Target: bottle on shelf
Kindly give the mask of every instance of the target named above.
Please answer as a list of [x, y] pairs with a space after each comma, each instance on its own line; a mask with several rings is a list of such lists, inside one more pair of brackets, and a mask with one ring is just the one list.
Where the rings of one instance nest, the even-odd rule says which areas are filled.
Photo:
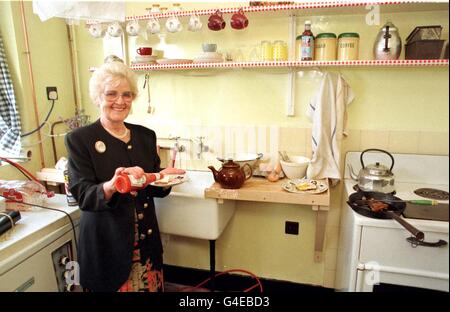
[[301, 36], [301, 51], [300, 56], [302, 61], [310, 61], [314, 59], [314, 38], [313, 34], [311, 30], [311, 21], [306, 20], [308, 21], [305, 21], [305, 29]]
[[164, 174], [158, 173], [145, 173], [140, 179], [136, 179], [134, 176], [127, 174], [120, 174], [117, 178], [114, 184], [118, 192], [123, 194], [142, 189], [146, 187], [149, 184], [157, 180], [164, 178]]
[[67, 202], [69, 206], [74, 206], [78, 205], [78, 203], [77, 201], [70, 191], [69, 188], [70, 179], [68, 170], [67, 165], [67, 163], [63, 172], [64, 178], [64, 185]]

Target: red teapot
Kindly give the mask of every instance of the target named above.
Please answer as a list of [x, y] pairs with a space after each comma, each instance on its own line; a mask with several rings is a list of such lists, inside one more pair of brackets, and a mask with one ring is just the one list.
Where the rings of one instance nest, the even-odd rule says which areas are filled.
[[219, 10], [218, 10], [208, 18], [208, 28], [211, 30], [215, 31], [219, 31], [225, 28], [226, 24], [222, 16], [222, 12]]
[[[226, 163], [223, 164], [221, 169], [218, 171], [212, 166], [207, 167], [213, 172], [214, 180], [220, 184], [222, 188], [227, 189], [239, 189], [243, 185], [245, 181], [252, 177], [252, 169], [249, 164], [245, 163], [242, 167], [231, 159], [228, 159]], [[247, 174], [244, 169], [245, 166], [248, 166], [250, 170], [247, 170]]]

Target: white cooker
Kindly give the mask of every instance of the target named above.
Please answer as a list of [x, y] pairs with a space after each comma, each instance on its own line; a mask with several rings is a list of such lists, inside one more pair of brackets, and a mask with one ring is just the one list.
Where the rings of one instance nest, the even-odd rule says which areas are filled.
[[[349, 195], [356, 191], [353, 188], [356, 182], [350, 178], [347, 164], [351, 164], [357, 171], [361, 166], [359, 160], [360, 152], [349, 152], [346, 156], [346, 165], [342, 203], [336, 279], [335, 288], [342, 291], [373, 291], [381, 285], [385, 284], [406, 286], [445, 291], [449, 291], [449, 222], [432, 220], [405, 218], [411, 224], [425, 233], [425, 241], [434, 243], [439, 241], [448, 243], [440, 246], [430, 247], [413, 245], [406, 240], [412, 235], [394, 220], [375, 219], [363, 216], [352, 210], [346, 203]], [[394, 171], [396, 176], [395, 189], [395, 196], [404, 200], [425, 199], [413, 192], [420, 188], [431, 188], [448, 192], [449, 170], [448, 156], [393, 154], [395, 161]], [[369, 162], [380, 156], [368, 154], [367, 157]], [[448, 199], [438, 201], [448, 204]]]

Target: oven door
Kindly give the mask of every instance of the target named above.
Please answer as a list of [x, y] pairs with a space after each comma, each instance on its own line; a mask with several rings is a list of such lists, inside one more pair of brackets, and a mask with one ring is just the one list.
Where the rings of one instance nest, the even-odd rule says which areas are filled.
[[[415, 287], [445, 291], [449, 291], [449, 250], [448, 245], [438, 247], [416, 246], [411, 245], [406, 239], [411, 236], [406, 230], [398, 228], [378, 228], [365, 226], [362, 231], [360, 256], [356, 274], [356, 291], [373, 291], [375, 285], [386, 284], [398, 285]], [[449, 237], [448, 233], [425, 232], [426, 241], [437, 241], [441, 239], [447, 241]]]

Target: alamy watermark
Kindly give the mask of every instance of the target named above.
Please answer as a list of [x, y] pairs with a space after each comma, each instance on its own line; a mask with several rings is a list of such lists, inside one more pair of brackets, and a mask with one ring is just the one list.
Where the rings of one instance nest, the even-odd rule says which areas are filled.
[[80, 272], [79, 263], [76, 261], [70, 261], [65, 265], [66, 273], [64, 274], [65, 278], [65, 281], [66, 285], [80, 285]]

